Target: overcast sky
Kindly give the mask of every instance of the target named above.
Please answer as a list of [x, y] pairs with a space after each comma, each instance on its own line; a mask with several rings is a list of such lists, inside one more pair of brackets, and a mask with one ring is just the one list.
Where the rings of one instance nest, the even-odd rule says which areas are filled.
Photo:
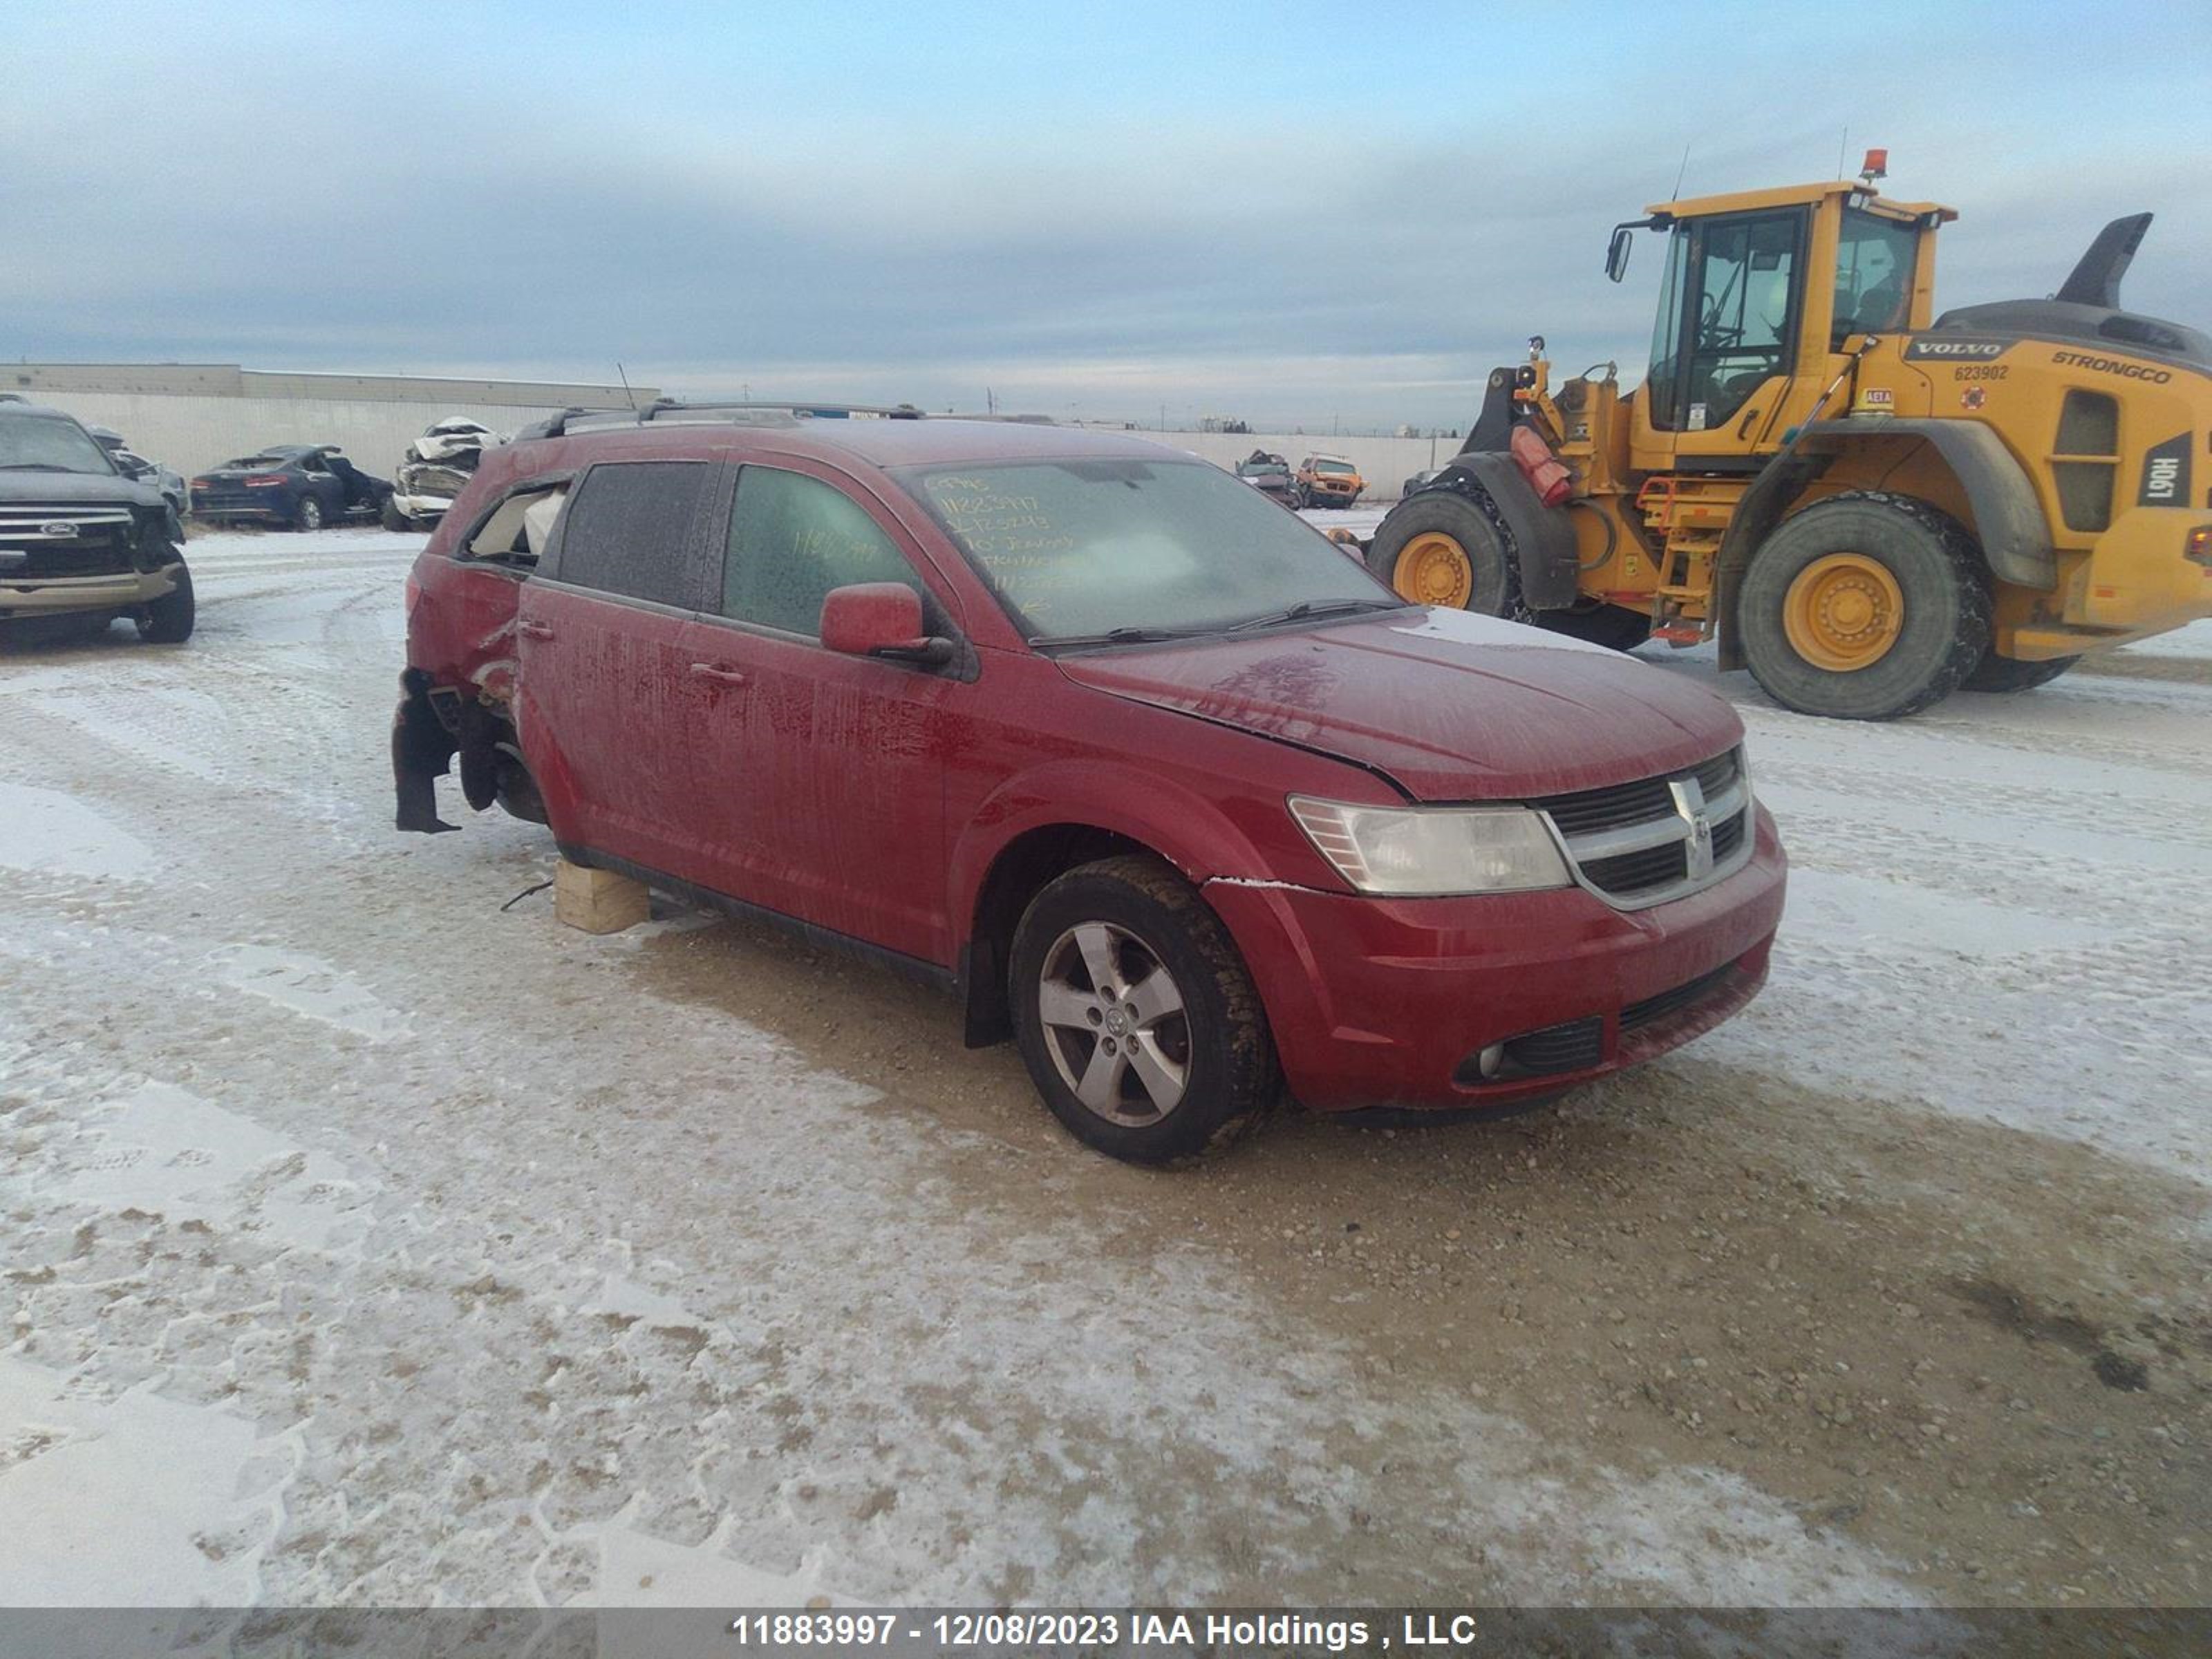
[[1600, 270], [1608, 228], [1670, 194], [1687, 144], [1690, 194], [1834, 176], [1839, 143], [1889, 147], [1891, 195], [1949, 203], [1938, 305], [2050, 293], [2106, 218], [2145, 208], [2160, 216], [2128, 283], [2134, 308], [2212, 325], [2212, 168], [2205, 164], [2212, 8], [2196, 4], [1599, 6], [1170, 4], [629, 5], [441, 0], [437, 4], [192, 6], [0, 0], [0, 357], [239, 362], [258, 368], [611, 379], [615, 367], [676, 392], [981, 405], [1098, 418], [1238, 415], [1261, 425], [1465, 424], [1486, 371], [1542, 331], [1562, 366], [1643, 362], [1659, 262], [1650, 238], [1619, 289]]

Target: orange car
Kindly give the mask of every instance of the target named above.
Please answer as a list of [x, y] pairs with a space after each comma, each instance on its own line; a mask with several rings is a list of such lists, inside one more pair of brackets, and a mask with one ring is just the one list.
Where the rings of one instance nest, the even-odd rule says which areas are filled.
[[1345, 459], [1322, 455], [1310, 455], [1300, 462], [1296, 476], [1296, 501], [1299, 507], [1347, 507], [1352, 506], [1364, 489], [1364, 482], [1353, 464]]

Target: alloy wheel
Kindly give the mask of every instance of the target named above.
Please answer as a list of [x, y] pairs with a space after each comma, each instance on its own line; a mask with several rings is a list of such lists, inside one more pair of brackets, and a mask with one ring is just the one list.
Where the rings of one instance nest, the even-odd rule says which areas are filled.
[[1181, 988], [1158, 955], [1135, 934], [1113, 923], [1089, 921], [1062, 932], [1044, 957], [1038, 989], [1038, 1010], [1046, 1048], [1063, 1082], [1088, 1110], [1110, 1123], [1139, 1128], [1159, 1121], [1181, 1105], [1188, 1085], [1191, 1051], [1188, 1017]]

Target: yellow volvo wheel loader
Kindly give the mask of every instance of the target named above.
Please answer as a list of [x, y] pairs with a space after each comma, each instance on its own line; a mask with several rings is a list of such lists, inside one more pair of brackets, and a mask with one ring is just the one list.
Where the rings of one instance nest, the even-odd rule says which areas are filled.
[[1674, 201], [1613, 230], [1606, 270], [1619, 282], [1639, 230], [1668, 239], [1648, 377], [1625, 392], [1612, 364], [1553, 386], [1540, 337], [1526, 362], [1492, 372], [1480, 417], [1449, 466], [1392, 509], [1368, 548], [1370, 566], [1407, 599], [1513, 617], [1615, 648], [1717, 638], [1723, 668], [1748, 668], [1768, 695], [1795, 710], [1841, 718], [1895, 719], [1929, 707], [1958, 688], [2015, 691], [2051, 680], [2085, 654], [2212, 616], [2212, 344], [2201, 331], [2121, 310], [2117, 289], [2151, 218], [2143, 213], [2107, 225], [2056, 295], [1933, 313], [1936, 234], [1954, 210], [1881, 196], [1879, 151], [1859, 179]]

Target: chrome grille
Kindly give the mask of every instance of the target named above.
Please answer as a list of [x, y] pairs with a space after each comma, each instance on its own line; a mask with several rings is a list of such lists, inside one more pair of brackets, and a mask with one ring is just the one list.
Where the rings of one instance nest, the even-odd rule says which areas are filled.
[[1551, 816], [1554, 825], [1563, 836], [1574, 836], [1668, 817], [1673, 812], [1672, 797], [1664, 779], [1652, 778], [1613, 787], [1554, 797], [1537, 804]]
[[0, 506], [0, 579], [27, 580], [118, 574], [131, 568], [134, 521], [129, 507], [61, 504], [10, 503]]
[[33, 544], [46, 545], [66, 543], [127, 539], [132, 520], [131, 509], [125, 506], [48, 505], [11, 503], [0, 506], [0, 542], [14, 544]]
[[1642, 909], [1696, 892], [1731, 873], [1750, 857], [1751, 787], [1740, 748], [1680, 771], [1616, 786], [1545, 799], [1535, 802], [1557, 834], [1578, 882], [1619, 909]]

